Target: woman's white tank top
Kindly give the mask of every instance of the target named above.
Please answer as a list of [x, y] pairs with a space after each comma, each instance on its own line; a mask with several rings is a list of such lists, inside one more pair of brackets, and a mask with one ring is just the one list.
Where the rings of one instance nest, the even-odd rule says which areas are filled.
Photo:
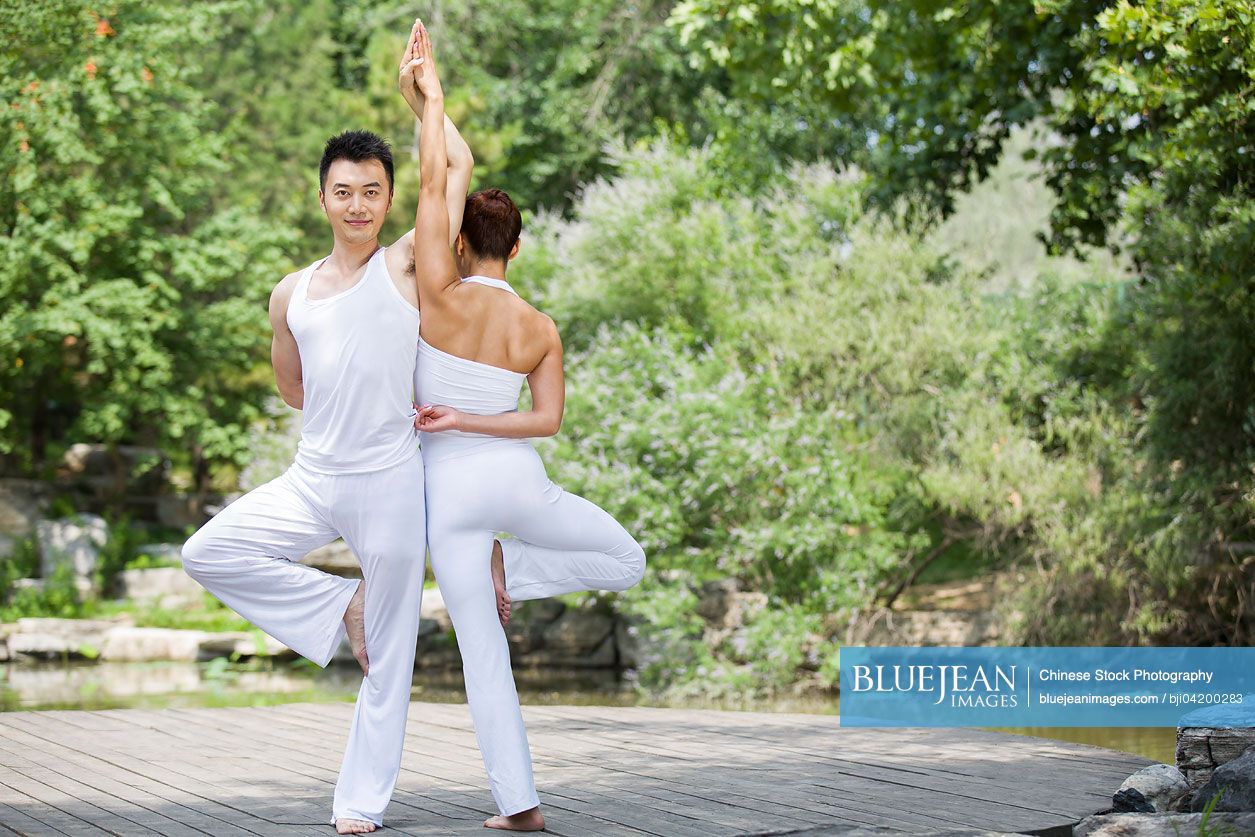
[[350, 474], [382, 470], [402, 463], [418, 452], [412, 395], [420, 312], [399, 293], [389, 275], [382, 247], [371, 257], [361, 279], [351, 287], [328, 298], [310, 299], [307, 294], [311, 275], [321, 261], [309, 266], [301, 275], [288, 306], [287, 322], [299, 346], [304, 392], [302, 429], [295, 462], [302, 467], [323, 474]]
[[[521, 387], [528, 375], [456, 356], [431, 346], [420, 337], [418, 344], [418, 361], [415, 380], [415, 390], [419, 404], [445, 405], [467, 413], [482, 415], [495, 415], [517, 410]], [[531, 447], [530, 440], [497, 437], [458, 431], [444, 431], [436, 433], [421, 433], [424, 460], [433, 463], [469, 454], [509, 447]], [[475, 276], [461, 281], [486, 285], [517, 294], [504, 280]]]

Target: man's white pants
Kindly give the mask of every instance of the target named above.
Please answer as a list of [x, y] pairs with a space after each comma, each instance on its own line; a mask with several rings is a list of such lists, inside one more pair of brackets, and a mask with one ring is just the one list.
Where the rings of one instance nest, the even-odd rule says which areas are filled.
[[484, 446], [473, 453], [448, 459], [428, 458], [427, 469], [429, 544], [433, 570], [453, 625], [462, 659], [469, 706], [494, 799], [501, 814], [510, 815], [538, 806], [530, 753], [512, 673], [507, 640], [497, 614], [489, 565], [495, 533], [506, 531], [518, 539], [502, 540], [507, 590], [513, 600], [520, 601], [585, 590], [624, 590], [636, 584], [644, 574], [645, 554], [635, 540], [612, 516], [587, 500], [565, 492], [549, 480], [539, 457], [530, 445], [505, 444]]
[[301, 556], [341, 536], [358, 557], [365, 581], [365, 629], [370, 674], [362, 682], [333, 803], [333, 815], [380, 823], [399, 773], [414, 666], [426, 547], [423, 462], [418, 454], [399, 466], [362, 474], [324, 475], [293, 465], [283, 475], [236, 500], [193, 535], [182, 550], [185, 570], [219, 599], [268, 634], [322, 667], [328, 664], [344, 636], [343, 614], [359, 583], [297, 563]]

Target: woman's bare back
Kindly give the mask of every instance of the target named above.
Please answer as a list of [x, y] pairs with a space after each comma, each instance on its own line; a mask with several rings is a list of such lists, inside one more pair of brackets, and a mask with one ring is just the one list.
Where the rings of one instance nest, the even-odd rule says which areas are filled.
[[508, 290], [472, 281], [464, 281], [447, 290], [445, 304], [421, 319], [420, 334], [426, 343], [441, 351], [469, 360], [529, 375], [552, 348], [556, 330], [551, 319]]

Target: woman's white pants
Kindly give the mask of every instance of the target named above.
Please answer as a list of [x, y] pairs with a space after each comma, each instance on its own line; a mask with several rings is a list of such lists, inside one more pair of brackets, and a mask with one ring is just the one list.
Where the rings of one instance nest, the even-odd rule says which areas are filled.
[[182, 550], [185, 570], [220, 600], [268, 634], [322, 667], [328, 664], [344, 636], [343, 615], [359, 583], [297, 563], [301, 557], [341, 535], [359, 559], [365, 582], [365, 628], [370, 673], [362, 681], [333, 802], [333, 818], [346, 817], [380, 823], [399, 773], [412, 680], [423, 581], [425, 534], [423, 461], [418, 454], [400, 465], [374, 472], [343, 475], [318, 474], [294, 465], [283, 475], [234, 501], [190, 538]]
[[507, 638], [498, 618], [490, 570], [492, 543], [498, 532], [515, 536], [502, 541], [507, 591], [515, 602], [586, 590], [625, 590], [638, 582], [644, 573], [645, 557], [642, 548], [616, 520], [593, 503], [562, 490], [548, 479], [541, 460], [530, 444], [502, 440], [454, 458], [428, 456], [426, 468], [429, 549], [434, 573], [452, 622], [462, 658], [468, 702], [494, 799], [501, 814], [510, 815], [538, 805], [528, 744], [512, 673]]

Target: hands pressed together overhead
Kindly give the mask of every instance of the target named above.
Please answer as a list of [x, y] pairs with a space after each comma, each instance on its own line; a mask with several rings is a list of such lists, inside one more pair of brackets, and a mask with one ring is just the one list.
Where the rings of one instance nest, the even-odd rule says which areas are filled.
[[421, 117], [425, 101], [429, 98], [443, 98], [443, 93], [436, 68], [429, 35], [420, 19], [416, 19], [405, 51], [402, 57], [399, 68], [398, 86], [403, 96], [415, 114]]

